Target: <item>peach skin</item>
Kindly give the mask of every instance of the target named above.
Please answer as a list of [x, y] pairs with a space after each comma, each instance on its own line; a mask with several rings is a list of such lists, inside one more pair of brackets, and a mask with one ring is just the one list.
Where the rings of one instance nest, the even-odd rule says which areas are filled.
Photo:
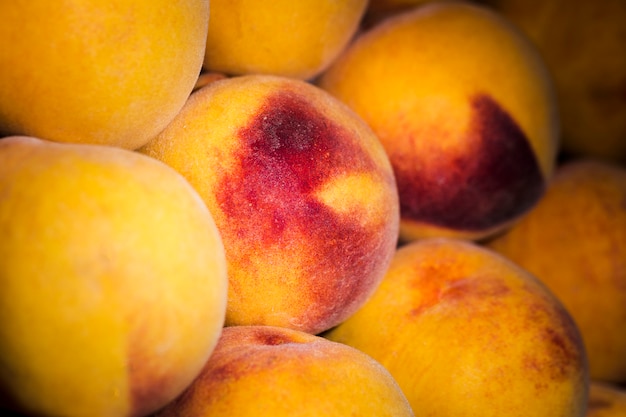
[[268, 1], [246, 0], [210, 0], [210, 19], [204, 59], [204, 68], [209, 71], [223, 72], [230, 75], [263, 74], [283, 76], [306, 80], [312, 79], [328, 67], [346, 47], [358, 29], [360, 21], [368, 4], [368, 0], [276, 0]]
[[341, 322], [363, 304], [381, 280], [389, 264], [397, 243], [399, 218], [398, 194], [390, 162], [379, 140], [363, 120], [340, 101], [324, 91], [304, 81], [277, 76], [249, 75], [215, 81], [195, 92], [176, 119], [156, 138], [138, 151], [162, 161], [179, 171], [197, 189], [215, 218], [225, 246], [229, 269], [229, 296], [226, 325], [277, 325], [316, 334]]
[[383, 144], [394, 168], [400, 196], [401, 214], [400, 234], [403, 241], [436, 236], [481, 240], [508, 227], [526, 213], [541, 197], [554, 168], [559, 134], [558, 113], [551, 79], [540, 56], [525, 36], [506, 20], [486, 7], [458, 1], [428, 3], [394, 15], [363, 32], [319, 78], [317, 84], [354, 109], [372, 128]]
[[581, 331], [588, 353], [592, 378], [612, 382], [626, 382], [626, 288], [626, 168], [600, 160], [580, 159], [561, 164], [545, 196], [531, 212], [510, 230], [485, 243], [488, 247], [512, 260], [535, 275], [556, 294], [571, 313]]
[[444, 417], [528, 417], [585, 417], [589, 377], [586, 354], [578, 329], [568, 312], [540, 281], [507, 259], [472, 242], [448, 238], [426, 238], [400, 247], [384, 280], [369, 301], [350, 318], [323, 335], [331, 340], [347, 344], [368, 354], [387, 368], [405, 393], [416, 415]]
[[317, 336], [286, 328], [270, 326], [235, 326], [225, 328], [214, 352], [193, 384], [178, 398], [158, 413], [154, 417], [202, 417], [206, 416], [269, 417], [344, 417], [349, 416], [410, 417], [414, 415], [406, 398], [397, 384], [386, 369], [366, 354], [343, 344], [335, 343]]
[[177, 114], [192, 91], [201, 68], [205, 49], [209, 15], [209, 0], [104, 0], [51, 2], [46, 0], [0, 1], [0, 38], [3, 42], [0, 55], [0, 135], [27, 135], [58, 142], [108, 145], [135, 150], [157, 135]]
[[227, 290], [226, 262], [224, 248], [213, 218], [194, 189], [181, 175], [166, 165], [138, 153], [110, 146], [57, 143], [30, 137], [8, 137], [0, 140], [0, 346], [0, 409], [12, 409], [30, 416], [59, 416], [76, 417], [99, 416], [141, 417], [155, 411], [178, 396], [194, 379], [215, 347], [224, 324]]

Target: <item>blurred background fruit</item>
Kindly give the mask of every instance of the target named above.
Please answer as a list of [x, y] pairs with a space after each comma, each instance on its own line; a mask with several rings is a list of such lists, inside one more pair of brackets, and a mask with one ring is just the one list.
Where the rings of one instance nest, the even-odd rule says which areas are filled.
[[598, 158], [612, 162], [626, 163], [626, 1], [620, 0], [585, 1], [552, 0], [483, 0], [521, 29], [539, 49], [554, 78], [558, 94], [562, 120], [562, 150], [574, 156], [584, 156]]
[[362, 22], [362, 27], [367, 28], [377, 23], [381, 20], [394, 14], [431, 2], [442, 1], [440, 0], [369, 0]]
[[516, 265], [492, 251], [465, 240], [442, 238], [430, 238], [409, 243], [399, 248], [383, 281], [370, 300], [352, 316], [323, 335], [331, 340], [347, 344], [366, 353], [386, 367], [399, 384], [412, 406], [416, 416], [460, 417], [491, 416], [524, 417], [564, 417], [583, 416], [587, 402], [588, 377], [586, 356], [580, 335], [571, 317], [558, 300], [538, 280]]
[[210, 19], [204, 63], [204, 68], [209, 71], [223, 72], [232, 75], [255, 74], [268, 74], [286, 76], [301, 79], [311, 79], [325, 69], [345, 47], [357, 30], [367, 4], [367, 0], [275, 0], [271, 1], [247, 0], [210, 0]]
[[334, 326], [349, 316], [363, 304], [381, 280], [393, 255], [398, 237], [399, 211], [397, 190], [390, 162], [379, 140], [361, 118], [333, 96], [307, 82], [286, 77], [262, 75], [247, 75], [215, 81], [194, 93], [174, 121], [156, 138], [137, 151], [168, 164], [180, 172], [198, 190], [214, 217], [224, 242], [229, 268], [229, 294], [226, 325], [273, 325], [286, 327], [315, 334]]
[[405, 241], [426, 237], [443, 236], [479, 240], [504, 229], [529, 210], [540, 198], [552, 173], [556, 158], [559, 131], [557, 109], [551, 80], [539, 56], [526, 37], [506, 20], [486, 7], [460, 2], [434, 2], [394, 15], [361, 34], [319, 78], [318, 85], [353, 108], [372, 128], [383, 144], [392, 162], [400, 194], [401, 214], [401, 238]]
[[410, 417], [414, 415], [406, 398], [395, 381], [384, 367], [365, 354], [348, 346], [306, 333], [280, 327], [264, 326], [235, 326], [225, 328], [216, 349], [199, 376], [183, 395], [160, 412], [154, 417], [169, 417], [180, 416], [191, 417], [218, 416], [257, 417], [340, 417], [353, 416]]
[[165, 0], [65, 2], [61, 4], [44, 0], [0, 2], [0, 38], [4, 44], [0, 48], [0, 135], [30, 135], [54, 141], [111, 145], [131, 149], [139, 148], [166, 126], [180, 109], [191, 92], [200, 71], [205, 48], [209, 8], [209, 0]]
[[596, 379], [617, 382], [626, 382], [626, 168], [595, 160], [568, 161], [560, 166], [546, 194], [536, 207], [507, 232], [487, 243], [488, 247], [509, 258], [544, 282], [560, 299], [571, 313], [580, 329], [588, 351], [591, 376]]
[[222, 242], [212, 217], [193, 188], [176, 172], [162, 163], [128, 150], [105, 146], [57, 143], [26, 137], [9, 137], [0, 141], [0, 318], [0, 409], [9, 408], [33, 416], [143, 416], [163, 406], [179, 394], [197, 375], [215, 346], [224, 323], [227, 291], [226, 261]]
[[626, 388], [612, 384], [596, 381], [592, 381], [590, 385], [590, 392], [588, 409], [586, 417], [622, 417], [626, 416]]

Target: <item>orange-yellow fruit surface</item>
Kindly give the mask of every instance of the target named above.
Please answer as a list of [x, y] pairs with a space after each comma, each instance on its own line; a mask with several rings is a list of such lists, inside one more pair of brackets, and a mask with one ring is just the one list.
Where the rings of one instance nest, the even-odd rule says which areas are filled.
[[626, 2], [622, 0], [585, 1], [553, 0], [491, 0], [486, 2], [492, 4], [496, 10], [521, 29], [539, 49], [554, 78], [558, 94], [562, 131], [562, 148], [569, 153], [581, 156], [600, 158], [606, 161], [626, 163], [626, 52]]
[[389, 417], [410, 417], [414, 415], [404, 395], [387, 370], [367, 355], [346, 345], [335, 343], [320, 337], [282, 327], [264, 326], [235, 326], [225, 328], [215, 351], [194, 383], [176, 400], [162, 410], [156, 417], [184, 416], [189, 417], [219, 416], [258, 417], [320, 417], [370, 416]]
[[165, 127], [180, 109], [191, 92], [202, 65], [208, 27], [209, 0], [100, 0], [51, 2], [46, 0], [0, 1], [0, 41], [0, 134], [30, 135], [53, 141], [110, 145], [131, 149], [140, 147]]
[[508, 232], [487, 243], [490, 248], [506, 256], [538, 277], [558, 296], [574, 317], [585, 341], [589, 357], [591, 376], [596, 379], [617, 382], [626, 382], [626, 168], [595, 160], [577, 160], [562, 165], [557, 172], [545, 196], [531, 212]]
[[394, 253], [398, 236], [399, 211], [397, 190], [391, 166], [383, 147], [369, 127], [349, 108], [326, 92], [304, 81], [277, 76], [249, 75], [215, 81], [194, 93], [174, 121], [156, 138], [138, 151], [167, 163], [182, 173], [198, 191], [214, 216], [224, 242], [229, 266], [229, 294], [226, 325], [278, 325], [316, 334], [341, 322], [362, 305], [381, 280]]
[[550, 78], [540, 57], [527, 39], [505, 19], [487, 8], [463, 2], [436, 2], [423, 5], [393, 16], [364, 32], [353, 42], [320, 78], [318, 84], [354, 109], [372, 128], [383, 144], [392, 162], [399, 188], [401, 208], [401, 237], [406, 240], [438, 236], [482, 239], [512, 224], [538, 201], [553, 170], [559, 130], [556, 104]]
[[357, 30], [367, 4], [368, 0], [278, 0], [268, 1], [246, 0], [210, 0], [210, 19], [204, 63], [204, 67], [209, 70], [239, 75], [246, 74], [268, 74], [286, 76], [301, 79], [311, 79], [325, 69], [341, 53]]
[[331, 340], [347, 344], [368, 354], [385, 366], [397, 381], [411, 404], [416, 416], [461, 417], [486, 416], [583, 417], [587, 401], [588, 378], [586, 357], [581, 337], [571, 317], [555, 297], [536, 279], [513, 263], [493, 252], [467, 241], [444, 238], [432, 238], [416, 241], [400, 247], [385, 278], [370, 300], [351, 317], [325, 334]]
[[0, 140], [0, 316], [0, 409], [11, 408], [30, 416], [100, 416], [139, 417], [154, 411], [175, 398], [197, 375], [215, 346], [224, 323], [227, 289], [226, 264], [223, 245], [212, 217], [193, 188], [175, 171], [161, 163], [131, 151], [105, 146], [54, 143], [27, 137], [9, 137]]

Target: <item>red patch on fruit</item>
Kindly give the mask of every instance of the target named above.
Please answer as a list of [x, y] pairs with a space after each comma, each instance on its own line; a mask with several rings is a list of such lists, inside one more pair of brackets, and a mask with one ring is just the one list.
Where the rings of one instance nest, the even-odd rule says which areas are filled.
[[578, 328], [567, 311], [555, 304], [550, 295], [539, 292], [534, 286], [526, 285], [526, 290], [531, 293], [531, 297], [535, 297], [539, 300], [532, 304], [528, 312], [528, 322], [532, 324], [543, 321], [549, 318], [551, 325], [540, 328], [537, 337], [537, 346], [543, 346], [545, 356], [539, 356], [530, 351], [524, 361], [524, 366], [540, 373], [542, 378], [549, 378], [549, 380], [557, 381], [569, 378], [571, 374], [587, 368], [584, 344]]
[[[405, 155], [391, 156], [399, 191], [402, 218], [457, 230], [480, 231], [500, 225], [521, 215], [533, 206], [545, 192], [545, 181], [534, 153], [524, 133], [507, 112], [489, 95], [479, 94], [471, 99], [472, 119], [466, 136], [472, 151], [462, 155], [451, 157], [443, 151], [432, 155], [419, 155], [413, 159]], [[415, 141], [437, 141], [432, 137], [415, 137]]]
[[[216, 194], [217, 202], [228, 219], [221, 227], [229, 260], [236, 259], [236, 265], [245, 265], [248, 258], [261, 256], [263, 252], [281, 253], [286, 257], [297, 247], [310, 247], [307, 263], [301, 264], [301, 253], [294, 255], [294, 272], [303, 275], [303, 285], [309, 286], [298, 291], [310, 294], [308, 315], [298, 320], [307, 324], [321, 321], [337, 325], [337, 317], [343, 315], [347, 306], [357, 303], [365, 296], [363, 288], [372, 287], [372, 280], [378, 280], [386, 260], [381, 261], [381, 256], [391, 256], [385, 248], [393, 246], [396, 238], [383, 230], [386, 226], [382, 218], [380, 224], [362, 226], [358, 219], [338, 213], [318, 200], [315, 194], [323, 185], [350, 172], [379, 176], [381, 181], [393, 184], [393, 175], [382, 172], [360, 143], [358, 135], [338, 125], [319, 111], [307, 100], [295, 92], [284, 90], [268, 97], [251, 122], [237, 133], [241, 145], [238, 151], [238, 169], [223, 176], [218, 183]], [[263, 271], [245, 271], [253, 275], [245, 279], [263, 279]]]

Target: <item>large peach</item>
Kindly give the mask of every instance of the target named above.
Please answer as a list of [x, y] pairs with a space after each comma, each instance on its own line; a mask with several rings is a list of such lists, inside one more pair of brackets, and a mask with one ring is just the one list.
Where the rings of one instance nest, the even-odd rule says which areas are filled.
[[31, 415], [76, 417], [91, 416], [143, 416], [161, 407], [178, 395], [197, 375], [217, 343], [224, 322], [227, 290], [226, 261], [222, 242], [212, 217], [195, 190], [174, 170], [159, 162], [131, 151], [106, 146], [56, 143], [28, 137], [8, 137], [0, 140], [0, 344], [0, 409], [9, 408]]
[[155, 417], [202, 417], [206, 416], [269, 417], [344, 417], [348, 416], [405, 417], [414, 416], [409, 403], [395, 381], [384, 367], [367, 355], [353, 348], [317, 336], [286, 328], [269, 326], [234, 326], [225, 328], [216, 348], [199, 376], [181, 396], [158, 413]]
[[360, 117], [328, 93], [304, 81], [277, 76], [249, 75], [215, 81], [195, 92], [177, 117], [161, 134], [138, 151], [167, 163], [183, 174], [198, 191], [214, 216], [224, 242], [229, 268], [229, 292], [226, 325], [278, 325], [312, 333], [317, 333], [338, 324], [363, 304], [381, 280], [393, 255], [397, 241], [399, 217], [398, 196], [391, 165], [379, 140]]
[[382, 142], [392, 162], [399, 188], [401, 209], [401, 238], [407, 241], [425, 237], [443, 236], [479, 240], [510, 225], [531, 208], [541, 196], [554, 167], [559, 129], [557, 108], [551, 80], [543, 62], [526, 37], [506, 20], [486, 7], [463, 2], [429, 2], [390, 17], [360, 35], [319, 79], [319, 85], [350, 106], [370, 125]]
[[277, 0], [267, 1], [245, 0], [232, 1], [228, 0], [210, 0], [210, 19], [204, 63], [204, 69], [236, 75], [249, 74], [269, 74], [304, 79], [311, 79], [327, 68], [331, 63], [343, 50], [356, 32], [368, 2], [367, 0]]
[[583, 1], [557, 0], [482, 0], [493, 6], [495, 10], [520, 28], [538, 48], [553, 75], [558, 95], [562, 130], [561, 146], [564, 151], [577, 156], [598, 158], [608, 161], [626, 163], [626, 52], [626, 2], [621, 0]]
[[587, 401], [588, 377], [585, 350], [578, 330], [569, 314], [555, 297], [534, 277], [505, 258], [474, 243], [463, 240], [446, 238], [429, 238], [410, 243], [400, 247], [384, 280], [369, 301], [351, 317], [324, 335], [331, 340], [348, 344], [371, 356], [387, 368], [397, 381], [411, 404], [416, 415], [447, 417], [501, 416], [514, 417], [584, 417]]
[[0, 40], [0, 134], [30, 135], [61, 142], [103, 144], [132, 149], [140, 147], [166, 126], [180, 109], [191, 92], [200, 71], [204, 55], [209, 14], [209, 0], [123, 0], [113, 2], [106, 0], [50, 2], [46, 0], [0, 1]]
[[506, 233], [487, 242], [487, 246], [509, 258], [538, 277], [558, 296], [574, 317], [585, 341], [589, 358], [591, 376], [595, 379], [626, 383], [626, 168], [595, 160], [574, 160], [560, 166], [545, 196], [529, 214]]

